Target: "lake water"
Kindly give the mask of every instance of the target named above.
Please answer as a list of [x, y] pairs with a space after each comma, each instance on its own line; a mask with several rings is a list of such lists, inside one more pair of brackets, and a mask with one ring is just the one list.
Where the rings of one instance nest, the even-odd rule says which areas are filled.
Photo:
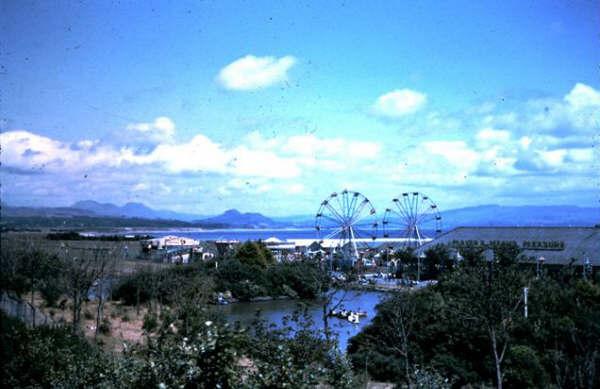
[[[308, 314], [314, 323], [314, 329], [323, 329], [322, 308], [318, 301], [278, 300], [259, 302], [241, 302], [218, 307], [232, 323], [237, 321], [244, 325], [250, 325], [256, 318], [256, 314], [260, 311], [260, 317], [270, 323], [281, 327], [285, 316], [290, 316], [295, 312], [306, 308]], [[243, 241], [260, 239], [264, 240], [273, 237], [283, 240], [290, 239], [318, 239], [314, 228], [309, 229], [234, 229], [212, 230], [183, 229], [147, 230], [137, 230], [121, 231], [125, 233], [148, 234], [154, 236], [177, 235], [205, 241], [216, 240], [236, 240]], [[360, 318], [360, 323], [353, 324], [345, 320], [332, 317], [328, 319], [330, 328], [337, 336], [340, 350], [345, 351], [350, 338], [358, 334], [362, 328], [371, 322], [376, 313], [375, 306], [389, 294], [378, 292], [356, 291], [338, 291], [334, 298], [338, 300], [344, 298], [343, 308], [355, 311], [366, 311], [368, 316]], [[288, 324], [293, 326], [293, 322]]]
[[[118, 234], [146, 234], [157, 237], [169, 235], [174, 235], [191, 238], [203, 241], [228, 240], [237, 240], [243, 242], [249, 240], [263, 240], [274, 237], [283, 241], [290, 239], [310, 239], [319, 240], [316, 229], [314, 228], [297, 228], [275, 229], [224, 229], [210, 230], [173, 228], [175, 229], [163, 229], [159, 230], [155, 229], [151, 230], [147, 229], [134, 229], [120, 230]], [[401, 231], [392, 230], [389, 236], [401, 236]], [[369, 237], [370, 233], [361, 232], [360, 235], [364, 237]], [[379, 241], [382, 237], [381, 232], [376, 236]]]
[[281, 240], [292, 239], [317, 239], [317, 234], [315, 228], [301, 228], [297, 229], [223, 229], [211, 230], [189, 229], [142, 230], [122, 231], [120, 233], [126, 233], [147, 234], [158, 237], [168, 235], [174, 235], [192, 238], [203, 241], [226, 240], [237, 240], [242, 241], [263, 239], [264, 240], [271, 237], [275, 237]]
[[[314, 329], [323, 329], [322, 312], [322, 305], [317, 301], [275, 300], [271, 301], [235, 303], [219, 307], [230, 322], [239, 322], [243, 325], [250, 325], [255, 319], [258, 311], [262, 319], [277, 326], [281, 327], [285, 316], [290, 316], [296, 311], [306, 308], [307, 313], [314, 323]], [[352, 291], [337, 291], [334, 297], [338, 302], [343, 297], [343, 308], [355, 311], [366, 311], [368, 316], [360, 318], [360, 323], [352, 324], [346, 320], [330, 317], [329, 322], [330, 329], [338, 336], [340, 350], [345, 351], [347, 347], [349, 339], [359, 333], [361, 329], [371, 322], [376, 313], [375, 306], [386, 297], [387, 293]], [[289, 323], [293, 328], [295, 323]]]

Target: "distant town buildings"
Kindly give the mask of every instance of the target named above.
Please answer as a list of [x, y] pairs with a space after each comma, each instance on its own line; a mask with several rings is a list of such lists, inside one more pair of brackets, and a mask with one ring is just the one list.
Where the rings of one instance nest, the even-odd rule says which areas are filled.
[[467, 246], [481, 247], [483, 250], [492, 249], [499, 244], [514, 243], [522, 250], [522, 259], [534, 263], [540, 260], [549, 265], [565, 265], [572, 262], [576, 265], [583, 265], [587, 261], [592, 266], [600, 266], [600, 226], [595, 227], [462, 227], [456, 228], [423, 245], [416, 250], [417, 255], [423, 254], [428, 250], [437, 245], [444, 245], [460, 255], [461, 249]]
[[[467, 247], [479, 247], [484, 251], [489, 251], [499, 245], [509, 243], [517, 245], [521, 250], [522, 260], [534, 263], [541, 261], [549, 265], [565, 265], [571, 263], [578, 265], [600, 266], [600, 227], [459, 227], [426, 242], [415, 250], [416, 256], [424, 256], [428, 250], [439, 245], [447, 247], [454, 257], [460, 257], [460, 252]], [[174, 236], [166, 236], [141, 242], [145, 251], [151, 254], [155, 260], [174, 263], [188, 263], [192, 259], [209, 260], [219, 257], [226, 257], [234, 252], [240, 241], [234, 240], [199, 241], [191, 238]], [[333, 259], [345, 250], [335, 239], [292, 239], [282, 240], [275, 237], [271, 237], [262, 241], [272, 253], [277, 261], [293, 261], [308, 258]], [[362, 243], [358, 259], [362, 267], [372, 267], [386, 259], [394, 260], [388, 255], [401, 249], [406, 243], [402, 238], [384, 238], [373, 241], [369, 239]]]

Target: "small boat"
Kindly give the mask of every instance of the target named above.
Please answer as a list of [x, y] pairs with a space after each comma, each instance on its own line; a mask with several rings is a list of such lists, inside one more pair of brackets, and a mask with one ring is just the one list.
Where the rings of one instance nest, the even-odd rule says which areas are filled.
[[357, 314], [355, 313], [350, 313], [352, 314], [348, 315], [347, 320], [351, 323], [355, 324], [359, 324], [359, 318]]
[[367, 316], [367, 312], [365, 311], [358, 311], [356, 312], [355, 312], [358, 317], [365, 317]]

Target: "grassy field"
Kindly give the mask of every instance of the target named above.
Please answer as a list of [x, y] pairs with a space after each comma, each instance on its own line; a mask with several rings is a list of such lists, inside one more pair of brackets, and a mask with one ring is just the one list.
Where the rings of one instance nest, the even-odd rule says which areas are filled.
[[129, 274], [146, 267], [160, 268], [170, 266], [169, 264], [157, 263], [139, 259], [142, 251], [142, 247], [140, 241], [110, 241], [88, 240], [51, 240], [46, 238], [47, 233], [43, 232], [3, 232], [0, 237], [0, 244], [3, 251], [8, 250], [13, 252], [21, 250], [39, 250], [62, 257], [82, 255], [92, 253], [96, 250], [107, 254], [116, 260], [117, 268], [117, 274]]

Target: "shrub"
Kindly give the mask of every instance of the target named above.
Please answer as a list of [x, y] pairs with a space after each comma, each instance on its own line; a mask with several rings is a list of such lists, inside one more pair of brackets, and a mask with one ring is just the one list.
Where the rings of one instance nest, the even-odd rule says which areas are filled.
[[111, 331], [111, 326], [110, 321], [106, 318], [104, 318], [102, 322], [99, 326], [98, 329], [99, 333], [103, 334], [104, 335], [109, 335]]
[[156, 314], [152, 313], [153, 312], [149, 312], [145, 315], [144, 319], [142, 329], [147, 332], [152, 332], [156, 330], [158, 326], [158, 322]]

